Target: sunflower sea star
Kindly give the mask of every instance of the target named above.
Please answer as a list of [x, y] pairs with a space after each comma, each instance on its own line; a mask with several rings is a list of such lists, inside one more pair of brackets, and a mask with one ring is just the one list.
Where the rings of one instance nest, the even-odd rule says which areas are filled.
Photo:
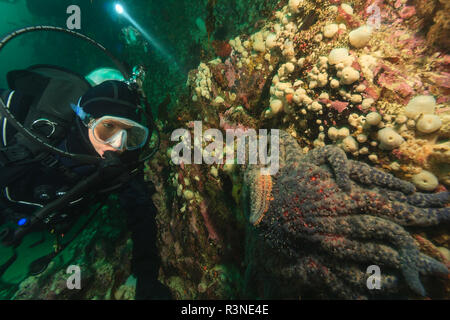
[[[449, 192], [434, 194], [417, 193], [413, 185], [363, 163], [347, 159], [346, 154], [339, 148], [331, 145], [312, 150], [306, 155], [301, 152], [296, 140], [287, 133], [280, 130], [280, 169], [276, 175], [262, 177], [258, 166], [248, 166], [244, 174], [244, 202], [248, 207], [246, 211], [254, 233], [279, 254], [279, 258], [262, 258], [263, 269], [293, 286], [297, 283], [299, 288], [309, 287], [324, 292], [334, 298], [368, 298], [376, 294], [393, 294], [406, 287], [425, 297], [426, 293], [419, 275], [448, 275], [448, 269], [444, 264], [420, 252], [412, 236], [404, 227], [413, 226], [431, 226], [450, 221], [450, 208], [445, 206], [449, 199]], [[366, 282], [370, 274], [366, 274], [366, 268], [370, 265], [378, 265], [382, 271], [381, 284], [382, 290], [368, 290]]]

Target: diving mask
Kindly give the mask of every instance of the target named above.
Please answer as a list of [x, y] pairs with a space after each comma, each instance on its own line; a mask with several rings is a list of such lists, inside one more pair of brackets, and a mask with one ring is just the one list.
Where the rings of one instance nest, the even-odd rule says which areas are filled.
[[136, 122], [125, 118], [110, 116], [104, 116], [96, 120], [92, 119], [87, 126], [92, 130], [94, 138], [100, 143], [109, 145], [118, 150], [135, 150], [143, 147], [148, 137], [149, 132], [147, 128]]

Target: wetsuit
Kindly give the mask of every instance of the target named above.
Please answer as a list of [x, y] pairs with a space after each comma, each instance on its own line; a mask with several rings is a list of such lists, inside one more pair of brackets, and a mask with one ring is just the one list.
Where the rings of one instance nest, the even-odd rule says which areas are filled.
[[[144, 180], [142, 170], [118, 190], [119, 199], [121, 206], [127, 213], [127, 225], [132, 234], [133, 245], [132, 272], [137, 277], [136, 299], [147, 299], [158, 298], [163, 299], [170, 298], [170, 292], [157, 281], [160, 262], [156, 244], [157, 227], [155, 218], [157, 211], [150, 197], [155, 188], [150, 188]], [[39, 162], [18, 167], [18, 166], [0, 167], [0, 183], [1, 187], [0, 206], [0, 223], [7, 219], [8, 214], [16, 212], [23, 214], [30, 214], [38, 208], [34, 205], [17, 203], [18, 200], [29, 203], [42, 204], [36, 197], [36, 189], [40, 186], [50, 186], [55, 191], [64, 191], [71, 187], [74, 183], [94, 172], [97, 168], [93, 165], [78, 166], [74, 161], [68, 158], [62, 158], [58, 156], [57, 160], [62, 167], [72, 169], [69, 171], [77, 173], [72, 182], [61, 168], [49, 167]], [[63, 150], [71, 153], [97, 155], [95, 150], [86, 138], [87, 132], [79, 132], [87, 129], [74, 123], [67, 137], [62, 141], [58, 147]], [[10, 109], [18, 121], [23, 121], [26, 115], [27, 104], [32, 99], [16, 91], [10, 103]], [[6, 125], [2, 139], [6, 134], [6, 138], [2, 143], [12, 144], [15, 131], [10, 125]], [[124, 162], [138, 155], [125, 152], [121, 157]], [[4, 119], [0, 119], [0, 129], [4, 124]], [[0, 89], [0, 96], [5, 92]], [[80, 120], [76, 117], [74, 122]]]

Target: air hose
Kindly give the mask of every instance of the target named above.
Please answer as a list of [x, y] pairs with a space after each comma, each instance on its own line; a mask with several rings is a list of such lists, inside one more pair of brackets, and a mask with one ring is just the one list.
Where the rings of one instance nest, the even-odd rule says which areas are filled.
[[121, 62], [117, 59], [104, 47], [100, 44], [94, 40], [82, 34], [73, 31], [58, 27], [50, 26], [35, 26], [31, 27], [28, 27], [17, 30], [9, 34], [3, 38], [0, 42], [0, 52], [6, 44], [14, 38], [26, 33], [34, 32], [39, 31], [52, 31], [65, 33], [82, 39], [92, 44], [104, 52], [113, 62], [116, 66], [119, 71], [121, 72], [125, 79], [129, 79], [129, 75], [126, 70], [126, 69]]
[[84, 194], [87, 192], [92, 191], [95, 186], [105, 182], [103, 181], [110, 181], [124, 173], [126, 169], [125, 167], [121, 166], [120, 162], [112, 151], [106, 151], [105, 154], [106, 159], [104, 162], [104, 166], [85, 179], [82, 180], [64, 195], [60, 198], [53, 201], [37, 211], [33, 215], [24, 225], [20, 226], [10, 235], [3, 239], [3, 243], [8, 246], [12, 245], [15, 247], [19, 245], [22, 238], [36, 226], [40, 222], [44, 220], [51, 213], [62, 209], [70, 202], [80, 198]]

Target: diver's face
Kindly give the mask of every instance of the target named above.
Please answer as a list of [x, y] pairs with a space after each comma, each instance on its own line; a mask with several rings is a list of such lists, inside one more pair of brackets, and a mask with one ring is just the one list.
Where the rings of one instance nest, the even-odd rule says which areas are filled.
[[98, 142], [94, 137], [92, 128], [88, 130], [89, 134], [89, 139], [94, 148], [98, 154], [102, 157], [104, 157], [104, 153], [107, 151], [112, 151], [116, 152], [120, 154], [123, 153], [124, 150], [118, 150], [107, 144], [105, 144]]

